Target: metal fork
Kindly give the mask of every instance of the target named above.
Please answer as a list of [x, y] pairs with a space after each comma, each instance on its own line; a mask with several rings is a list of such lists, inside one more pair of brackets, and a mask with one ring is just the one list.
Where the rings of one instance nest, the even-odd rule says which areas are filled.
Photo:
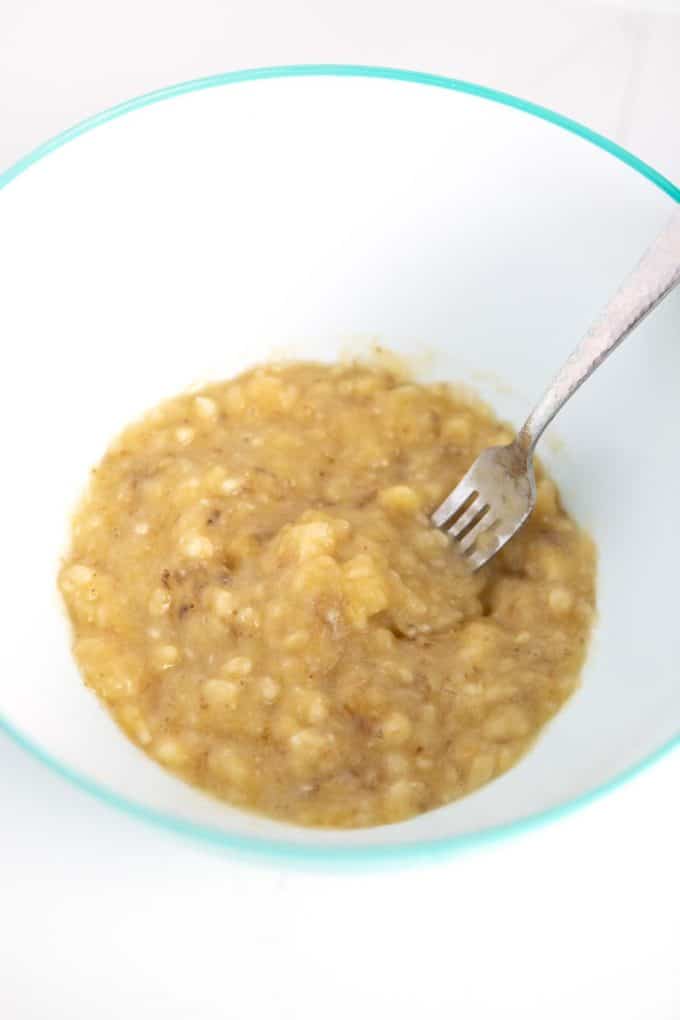
[[676, 211], [669, 224], [653, 243], [551, 383], [511, 444], [484, 450], [458, 484], [431, 516], [433, 523], [453, 538], [473, 570], [480, 568], [508, 542], [530, 515], [536, 503], [536, 490], [532, 457], [535, 446], [548, 425], [567, 401], [593, 372], [680, 281], [680, 209]]

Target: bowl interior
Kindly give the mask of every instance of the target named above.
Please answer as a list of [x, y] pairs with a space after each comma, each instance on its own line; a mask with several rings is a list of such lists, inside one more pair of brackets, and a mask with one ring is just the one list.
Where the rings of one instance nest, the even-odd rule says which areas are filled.
[[671, 210], [672, 199], [649, 180], [601, 149], [543, 120], [472, 95], [394, 80], [310, 77], [243, 82], [182, 94], [103, 124], [31, 166], [0, 193], [0, 321], [8, 367], [1, 410], [6, 487], [0, 510], [3, 575], [0, 600], [5, 625], [0, 711], [7, 723], [64, 766], [137, 805], [231, 838], [253, 837], [305, 847], [397, 846], [461, 836], [543, 812], [598, 788], [672, 740], [680, 718], [675, 582], [680, 563], [673, 508], [680, 500], [677, 460], [680, 301], [671, 297], [573, 401], [542, 445], [541, 454], [561, 485], [568, 507], [596, 538], [599, 550], [599, 622], [580, 690], [518, 767], [468, 799], [400, 825], [349, 833], [322, 833], [298, 829], [233, 811], [173, 779], [128, 743], [78, 679], [54, 585], [72, 506], [94, 464], [119, 428], [152, 404], [198, 380], [227, 377], [273, 354], [329, 359], [379, 340], [409, 357], [420, 377], [470, 382], [516, 425]]

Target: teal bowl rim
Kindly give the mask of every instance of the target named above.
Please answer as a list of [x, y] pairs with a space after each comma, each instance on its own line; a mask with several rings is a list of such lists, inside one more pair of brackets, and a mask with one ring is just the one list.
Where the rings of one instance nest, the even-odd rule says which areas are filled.
[[[409, 843], [355, 847], [336, 847], [319, 844], [308, 845], [226, 833], [213, 827], [198, 825], [152, 809], [121, 796], [54, 758], [0, 715], [0, 729], [23, 749], [58, 775], [105, 803], [134, 817], [180, 835], [247, 855], [298, 864], [329, 863], [347, 864], [404, 863], [419, 859], [431, 859], [457, 851], [490, 845], [505, 837], [522, 834], [548, 822], [557, 820], [615, 790], [673, 751], [680, 749], [680, 733], [654, 752], [602, 785], [580, 796], [546, 810], [506, 824], [448, 838]], [[572, 119], [539, 105], [492, 88], [445, 76], [395, 68], [342, 64], [311, 64], [267, 67], [228, 72], [188, 81], [156, 90], [123, 102], [80, 122], [37, 147], [0, 174], [0, 189], [56, 149], [102, 124], [139, 109], [181, 95], [230, 84], [278, 78], [327, 77], [385, 79], [430, 86], [471, 95], [518, 110], [557, 126], [604, 150], [646, 178], [675, 201], [680, 203], [680, 188], [652, 167], [616, 143]]]

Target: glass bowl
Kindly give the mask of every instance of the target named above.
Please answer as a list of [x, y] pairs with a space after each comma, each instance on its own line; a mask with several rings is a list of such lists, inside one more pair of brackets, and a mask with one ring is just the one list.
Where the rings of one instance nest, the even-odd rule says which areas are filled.
[[297, 828], [235, 810], [179, 782], [130, 744], [83, 685], [72, 659], [54, 579], [71, 511], [91, 468], [122, 424], [196, 380], [227, 377], [273, 354], [328, 359], [381, 342], [410, 358], [421, 377], [469, 382], [515, 425], [680, 199], [679, 189], [635, 157], [586, 128], [537, 106], [469, 83], [413, 72], [346, 66], [300, 66], [239, 72], [186, 83], [130, 101], [78, 125], [30, 154], [0, 177], [0, 317], [7, 383], [1, 407], [5, 492], [0, 508], [3, 577], [0, 598], [4, 630], [0, 712], [3, 728], [51, 768], [111, 804], [159, 825], [229, 848], [307, 862], [401, 859], [475, 845], [553, 818], [609, 789], [678, 745], [680, 632], [676, 619], [680, 551], [673, 509], [680, 503], [680, 475], [666, 471], [680, 447], [677, 389], [680, 376], [680, 302], [671, 297], [570, 404], [539, 451], [560, 484], [568, 507], [592, 534], [599, 548], [599, 621], [580, 689], [515, 769], [463, 800], [400, 824], [356, 831], [320, 831]]

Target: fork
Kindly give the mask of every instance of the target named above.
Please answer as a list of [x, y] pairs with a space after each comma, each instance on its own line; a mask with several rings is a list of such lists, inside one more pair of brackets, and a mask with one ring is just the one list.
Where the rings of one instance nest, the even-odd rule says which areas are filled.
[[491, 447], [481, 453], [458, 484], [431, 515], [432, 523], [453, 538], [472, 569], [476, 570], [486, 563], [503, 547], [525, 522], [536, 505], [536, 490], [533, 463], [534, 448], [548, 425], [573, 394], [636, 327], [671, 291], [680, 281], [680, 208], [608, 304], [602, 314], [567, 360], [529, 416], [513, 442], [505, 446]]

